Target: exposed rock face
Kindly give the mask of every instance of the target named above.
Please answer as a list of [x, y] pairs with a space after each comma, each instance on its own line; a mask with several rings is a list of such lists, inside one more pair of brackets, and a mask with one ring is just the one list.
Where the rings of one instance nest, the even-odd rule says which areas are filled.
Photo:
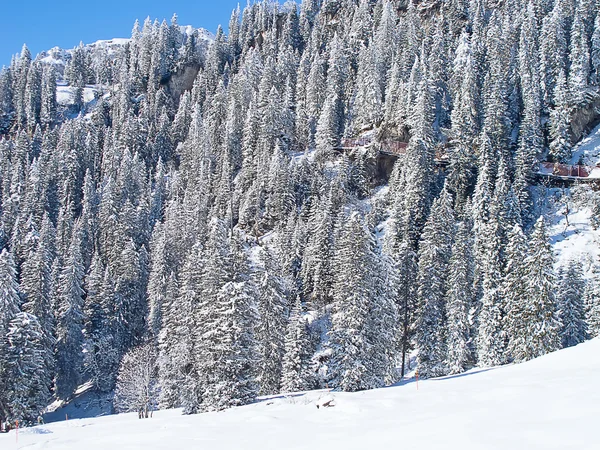
[[168, 89], [174, 99], [179, 99], [184, 92], [191, 90], [200, 69], [200, 66], [186, 66], [170, 76], [167, 82]]
[[600, 92], [596, 89], [594, 90], [590, 90], [586, 95], [587, 100], [586, 104], [576, 109], [572, 115], [571, 124], [571, 140], [573, 144], [578, 142], [596, 126], [600, 123]]

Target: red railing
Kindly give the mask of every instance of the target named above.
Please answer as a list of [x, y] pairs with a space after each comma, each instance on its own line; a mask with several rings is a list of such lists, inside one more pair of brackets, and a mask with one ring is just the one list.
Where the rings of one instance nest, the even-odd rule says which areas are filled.
[[593, 167], [582, 165], [570, 165], [548, 162], [541, 162], [539, 168], [539, 172], [546, 175], [559, 176], [564, 177], [568, 177], [587, 178], [590, 174], [593, 169]]
[[402, 142], [396, 141], [389, 140], [381, 142], [381, 151], [387, 153], [399, 155], [405, 155], [408, 144], [406, 142]]

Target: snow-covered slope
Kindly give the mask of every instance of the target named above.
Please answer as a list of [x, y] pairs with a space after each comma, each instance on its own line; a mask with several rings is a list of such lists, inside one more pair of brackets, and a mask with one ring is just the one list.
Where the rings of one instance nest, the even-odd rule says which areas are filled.
[[[597, 420], [600, 415], [600, 338], [523, 364], [419, 382], [419, 390], [414, 382], [379, 390], [356, 393], [329, 393], [321, 391], [266, 399], [256, 404], [222, 412], [183, 417], [179, 411], [158, 411], [152, 419], [140, 420], [133, 414], [62, 422], [19, 431], [17, 446], [15, 432], [0, 436], [0, 448], [55, 449], [67, 450], [142, 449], [245, 449], [311, 449], [445, 449], [498, 449], [507, 450], [530, 449], [591, 450], [600, 448]], [[334, 406], [316, 408], [331, 400]]]
[[582, 260], [584, 271], [591, 276], [594, 264], [600, 263], [600, 229], [596, 229], [592, 226], [593, 204], [595, 194], [589, 186], [579, 186], [568, 190], [554, 189], [548, 190], [545, 201], [544, 213], [550, 225], [549, 229], [551, 241], [557, 261], [556, 268], [566, 266], [571, 259]]
[[[42, 52], [38, 55], [39, 61], [45, 64], [54, 65], [60, 77], [62, 77], [67, 63], [71, 58], [74, 49], [65, 49], [58, 47]], [[123, 46], [127, 44], [130, 40], [129, 38], [112, 38], [114, 39], [101, 40], [88, 44], [83, 45], [85, 49], [92, 52], [100, 51], [105, 53], [110, 56], [115, 56], [120, 52]], [[214, 40], [214, 35], [208, 30], [201, 28], [196, 28], [189, 25], [185, 26], [180, 26], [181, 33], [190, 36], [196, 31], [199, 39], [209, 44]]]
[[[594, 229], [591, 219], [593, 215], [594, 202], [598, 200], [598, 193], [595, 193], [590, 185], [583, 184], [566, 189], [557, 188], [549, 189], [543, 189], [538, 197], [539, 206], [550, 224], [550, 232], [551, 240], [557, 260], [557, 267], [566, 265], [572, 259], [581, 259], [586, 274], [591, 275], [593, 265], [600, 263], [600, 229]], [[600, 163], [600, 124], [573, 149], [572, 164], [582, 163], [589, 166], [595, 166]], [[600, 177], [600, 168], [596, 168], [594, 177]]]
[[571, 160], [571, 164], [577, 164], [581, 162], [586, 165], [595, 166], [600, 163], [600, 125], [598, 125], [589, 135], [581, 140], [573, 149], [573, 155]]

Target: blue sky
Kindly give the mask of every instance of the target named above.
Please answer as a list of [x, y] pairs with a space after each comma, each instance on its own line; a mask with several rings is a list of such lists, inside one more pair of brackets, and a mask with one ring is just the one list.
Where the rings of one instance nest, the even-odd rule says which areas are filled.
[[243, 7], [247, 0], [82, 0], [78, 1], [68, 0], [60, 2], [48, 0], [5, 0], [1, 9], [3, 18], [0, 28], [0, 67], [9, 64], [12, 55], [20, 52], [22, 45], [26, 43], [34, 56], [41, 51], [57, 46], [65, 48], [72, 48], [81, 42], [88, 43], [101, 39], [129, 37], [136, 18], [142, 23], [147, 16], [161, 20], [165, 17], [169, 22], [174, 12], [178, 14], [180, 25], [191, 25], [214, 32], [220, 23], [226, 28], [232, 11], [240, 2]]

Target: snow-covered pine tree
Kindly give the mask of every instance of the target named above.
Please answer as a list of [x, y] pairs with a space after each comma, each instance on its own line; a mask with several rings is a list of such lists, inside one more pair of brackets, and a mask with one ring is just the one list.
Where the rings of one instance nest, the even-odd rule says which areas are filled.
[[83, 305], [84, 295], [83, 284], [84, 272], [80, 246], [78, 227], [75, 227], [72, 237], [68, 255], [64, 263], [60, 274], [57, 325], [57, 359], [56, 394], [63, 399], [68, 399], [78, 386], [81, 380], [81, 372], [83, 360], [83, 330], [84, 322]]
[[539, 68], [539, 40], [534, 3], [530, 1], [527, 6], [527, 12], [521, 28], [519, 44], [519, 75], [521, 82], [521, 87], [523, 103], [523, 116], [519, 130], [518, 148], [515, 159], [515, 170], [514, 189], [519, 201], [524, 221], [530, 220], [531, 201], [527, 179], [537, 156], [541, 154], [543, 149], [543, 137], [541, 121], [542, 105]]
[[[397, 382], [396, 359], [400, 342], [398, 329], [399, 317], [399, 309], [395, 297], [395, 291], [392, 287], [394, 283], [393, 278], [396, 274], [389, 267], [381, 257], [379, 247], [373, 247], [375, 256], [370, 264], [370, 275], [373, 279], [374, 288], [372, 304], [369, 311], [368, 332], [368, 338], [372, 343], [372, 355], [371, 360], [373, 386], [389, 385]], [[376, 237], [371, 233], [374, 242]]]
[[161, 349], [159, 371], [160, 381], [165, 390], [161, 394], [161, 404], [182, 406], [186, 415], [201, 411], [202, 391], [205, 387], [208, 370], [198, 370], [208, 357], [208, 346], [202, 338], [205, 332], [206, 316], [214, 314], [215, 285], [210, 277], [211, 271], [214, 277], [223, 275], [217, 266], [210, 267], [213, 271], [205, 270], [206, 255], [201, 245], [197, 243], [190, 250], [186, 257], [178, 279], [170, 275], [175, 286], [179, 283], [178, 297], [166, 304], [159, 341]]
[[44, 68], [42, 80], [41, 103], [40, 110], [40, 123], [43, 128], [51, 127], [55, 124], [57, 117], [57, 101], [56, 97], [57, 91], [57, 78], [54, 66], [48, 66]]
[[596, 86], [600, 84], [600, 14], [597, 14], [594, 23], [594, 28], [591, 40], [591, 51], [592, 75], [591, 80]]
[[282, 372], [282, 361], [284, 349], [287, 321], [289, 314], [289, 303], [282, 277], [282, 270], [279, 263], [268, 249], [262, 248], [259, 254], [260, 268], [256, 277], [256, 283], [259, 295], [258, 300], [258, 311], [260, 315], [260, 320], [256, 332], [256, 336], [259, 346], [260, 361], [258, 367], [258, 377], [261, 395], [270, 395], [279, 393], [280, 389]]
[[562, 273], [558, 284], [559, 288], [558, 296], [559, 310], [559, 316], [562, 327], [560, 333], [563, 348], [574, 346], [582, 342], [587, 339], [587, 324], [585, 320], [585, 312], [583, 298], [585, 290], [585, 282], [583, 278], [583, 270], [581, 260], [573, 259], [568, 264], [566, 269]]
[[[8, 362], [6, 358], [10, 344], [7, 338], [8, 334], [11, 329], [11, 323], [20, 312], [20, 300], [17, 281], [15, 264], [11, 253], [4, 248], [0, 254], [0, 356], [0, 387], [1, 393], [0, 406], [4, 404], [8, 405], [8, 400], [5, 394], [8, 392], [9, 368]], [[7, 410], [0, 412], [6, 414], [11, 412], [6, 405]]]
[[379, 125], [382, 118], [382, 109], [383, 99], [382, 84], [379, 78], [381, 74], [377, 66], [377, 47], [373, 46], [367, 47], [362, 45], [358, 59], [357, 89], [353, 104], [354, 114], [354, 127], [355, 131], [359, 132]]
[[388, 276], [388, 295], [396, 303], [398, 314], [397, 338], [400, 352], [400, 376], [404, 377], [406, 371], [409, 354], [413, 347], [413, 338], [415, 330], [415, 322], [417, 315], [417, 282], [418, 268], [417, 255], [406, 242], [402, 242], [398, 247], [390, 250], [391, 255], [386, 253], [384, 262]]
[[51, 397], [50, 389], [52, 382], [52, 375], [47, 366], [46, 347], [44, 332], [35, 316], [24, 312], [20, 312], [11, 320], [6, 338], [8, 344], [1, 358], [5, 367], [6, 384], [5, 391], [11, 413], [8, 419], [12, 422], [18, 420], [23, 424], [33, 424], [47, 406]]
[[40, 121], [41, 102], [42, 86], [42, 68], [40, 62], [34, 61], [30, 67], [27, 76], [27, 83], [25, 89], [25, 114], [28, 127], [31, 131]]
[[571, 29], [569, 58], [570, 64], [568, 80], [568, 87], [571, 101], [577, 105], [582, 105], [586, 100], [586, 92], [589, 85], [589, 77], [591, 72], [589, 43], [588, 42], [589, 38], [586, 29], [586, 25], [578, 7], [577, 9], [578, 14], [574, 15]]
[[554, 98], [555, 106], [550, 115], [550, 154], [555, 161], [562, 163], [567, 162], [571, 156], [571, 147], [570, 124], [571, 117], [570, 110], [570, 105], [568, 96], [566, 79], [564, 71], [561, 70], [558, 75], [554, 92]]
[[375, 300], [376, 291], [374, 273], [375, 254], [373, 248], [373, 238], [356, 211], [346, 218], [335, 253], [335, 265], [337, 269], [334, 276], [332, 322], [329, 334], [329, 347], [331, 351], [331, 359], [327, 369], [330, 380], [330, 386], [336, 387], [344, 391], [355, 391], [380, 387], [372, 383], [376, 380], [373, 372], [371, 351], [374, 343], [370, 341], [369, 314]]
[[522, 340], [513, 350], [513, 356], [516, 361], [523, 361], [538, 357], [560, 348], [560, 333], [561, 323], [557, 314], [556, 293], [557, 287], [554, 269], [554, 257], [549, 242], [544, 220], [542, 216], [537, 220], [529, 241], [529, 253], [523, 261], [524, 269], [523, 273], [524, 287], [524, 304], [514, 319], [520, 321]]
[[155, 228], [153, 233], [152, 248], [152, 257], [151, 267], [148, 284], [148, 301], [149, 305], [148, 324], [148, 329], [153, 336], [157, 339], [162, 327], [162, 316], [166, 299], [166, 292], [168, 284], [168, 263], [166, 251], [166, 235], [163, 224], [158, 224]]
[[[157, 356], [159, 386], [160, 384], [159, 405], [162, 408], [173, 408], [180, 405], [180, 389], [182, 374], [179, 357], [183, 356], [181, 352], [176, 352], [175, 348], [186, 351], [179, 339], [183, 335], [176, 334], [179, 330], [184, 331], [183, 329], [178, 327], [179, 320], [182, 316], [182, 312], [180, 307], [176, 301], [179, 289], [178, 283], [174, 273], [170, 273], [166, 293], [166, 301], [163, 305], [161, 328], [158, 337], [158, 358]], [[186, 334], [183, 337], [190, 335]]]
[[331, 298], [332, 272], [331, 274], [332, 252], [334, 241], [335, 211], [333, 195], [333, 189], [330, 189], [329, 195], [321, 200], [320, 207], [313, 209], [309, 227], [314, 231], [309, 236], [303, 257], [302, 272], [301, 276], [305, 295], [311, 304], [311, 309], [317, 310], [322, 308], [330, 302]]
[[256, 300], [256, 294], [255, 289], [251, 281], [227, 282], [218, 293], [216, 322], [211, 324], [215, 371], [209, 377], [209, 382], [203, 393], [203, 402], [202, 406], [204, 410], [220, 410], [235, 406], [240, 406], [248, 404], [254, 401], [258, 393], [258, 385], [256, 377], [257, 370], [257, 363], [261, 361], [256, 351], [255, 331], [259, 316], [255, 306]]
[[470, 322], [470, 315], [474, 297], [473, 292], [474, 270], [474, 263], [472, 249], [472, 237], [469, 222], [460, 222], [457, 226], [457, 231], [448, 268], [447, 293], [447, 358], [446, 364], [450, 374], [456, 374], [465, 371], [474, 361], [471, 348], [471, 342], [473, 338], [471, 334], [472, 326]]
[[417, 361], [419, 373], [423, 378], [434, 377], [447, 374], [448, 370], [446, 365], [447, 357], [446, 337], [447, 333], [447, 311], [446, 296], [448, 269], [455, 230], [455, 220], [451, 194], [444, 188], [432, 206], [431, 213], [423, 231], [419, 248], [419, 267], [418, 286], [419, 317], [416, 330], [416, 341], [418, 353]]
[[86, 296], [84, 306], [85, 323], [84, 366], [85, 374], [98, 390], [108, 393], [114, 386], [114, 376], [119, 357], [116, 350], [113, 337], [110, 331], [111, 308], [112, 302], [108, 301], [112, 295], [112, 289], [107, 291], [109, 276], [97, 253], [92, 259], [90, 269], [85, 278], [85, 286]]
[[482, 244], [484, 251], [482, 262], [482, 273], [481, 296], [479, 308], [477, 344], [477, 354], [478, 364], [483, 367], [491, 367], [505, 363], [505, 339], [502, 322], [505, 308], [505, 301], [501, 292], [502, 272], [503, 268], [502, 253], [502, 238], [498, 213], [500, 205], [494, 203], [491, 207], [489, 222], [478, 232], [483, 233], [479, 240]]
[[556, 102], [556, 89], [557, 79], [560, 72], [566, 73], [568, 60], [568, 28], [571, 14], [568, 10], [571, 6], [568, 1], [561, 0], [555, 2], [551, 13], [544, 17], [542, 23], [540, 45], [540, 61], [542, 88], [544, 95], [544, 101], [548, 105]]
[[597, 280], [598, 269], [596, 265], [593, 270], [594, 276], [587, 281], [586, 288], [584, 296], [585, 316], [589, 338], [592, 338], [600, 336], [600, 284]]
[[54, 258], [53, 249], [54, 228], [48, 217], [44, 216], [42, 227], [37, 245], [22, 266], [20, 288], [25, 302], [22, 306], [23, 311], [35, 317], [39, 324], [42, 334], [41, 343], [43, 347], [43, 353], [45, 365], [44, 369], [49, 380], [49, 390], [54, 370], [55, 326], [55, 319], [51, 299], [51, 266]]
[[411, 120], [415, 125], [414, 132], [407, 148], [404, 167], [406, 189], [401, 193], [404, 213], [400, 226], [404, 237], [413, 249], [417, 249], [420, 236], [428, 216], [432, 198], [434, 170], [434, 151], [432, 143], [433, 139], [432, 125], [433, 121], [432, 113], [433, 109], [429, 81], [425, 79], [418, 84], [418, 101]]
[[309, 364], [310, 356], [310, 343], [308, 335], [307, 322], [303, 315], [303, 310], [300, 296], [297, 296], [290, 314], [285, 339], [285, 348], [282, 365], [281, 391], [286, 393], [293, 392], [302, 391], [312, 388], [314, 383], [311, 376]]
[[454, 100], [456, 105], [452, 111], [452, 132], [454, 148], [450, 156], [451, 163], [448, 178], [451, 189], [456, 193], [458, 203], [465, 203], [469, 189], [474, 180], [473, 168], [475, 160], [475, 156], [472, 149], [479, 127], [478, 106], [478, 73], [475, 58], [473, 54], [467, 33], [463, 32], [459, 41], [454, 64], [454, 76], [461, 80], [461, 85]]
[[527, 339], [522, 321], [523, 315], [523, 310], [526, 306], [526, 294], [524, 274], [525, 269], [523, 261], [528, 253], [528, 243], [520, 225], [516, 224], [508, 234], [508, 243], [505, 250], [505, 256], [506, 264], [502, 284], [502, 295], [504, 299], [505, 313], [503, 324], [504, 334], [507, 341], [507, 360], [515, 359], [515, 355], [524, 344], [525, 339]]

